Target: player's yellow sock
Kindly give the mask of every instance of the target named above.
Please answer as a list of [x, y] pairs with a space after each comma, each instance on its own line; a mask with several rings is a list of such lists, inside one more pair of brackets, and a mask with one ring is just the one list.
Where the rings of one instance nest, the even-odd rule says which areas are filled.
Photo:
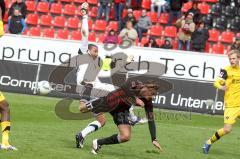
[[220, 129], [206, 142], [209, 144], [211, 144], [215, 142], [220, 139], [220, 138], [226, 134], [224, 131], [223, 127], [222, 129]]
[[10, 126], [10, 122], [9, 121], [5, 121], [1, 123], [2, 131], [2, 145], [7, 146], [11, 145], [9, 144], [9, 140]]

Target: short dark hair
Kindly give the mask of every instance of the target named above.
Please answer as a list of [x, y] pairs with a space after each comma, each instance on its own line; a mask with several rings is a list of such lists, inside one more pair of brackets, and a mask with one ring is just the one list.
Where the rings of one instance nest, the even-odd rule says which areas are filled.
[[129, 20], [125, 22], [127, 23], [125, 24], [130, 23], [132, 24], [132, 22], [133, 21]]
[[94, 47], [98, 48], [98, 46], [94, 44], [88, 44], [88, 50], [92, 49]]
[[160, 89], [159, 83], [158, 85], [155, 80], [148, 80], [144, 85], [146, 86], [144, 87], [151, 88], [152, 88], [157, 91], [158, 90]]

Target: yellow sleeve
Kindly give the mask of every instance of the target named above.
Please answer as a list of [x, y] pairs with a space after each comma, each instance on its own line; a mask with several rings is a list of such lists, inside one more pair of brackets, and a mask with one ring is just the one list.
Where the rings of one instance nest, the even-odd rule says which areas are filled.
[[220, 87], [225, 85], [225, 82], [228, 76], [226, 69], [221, 69], [220, 72], [219, 76], [215, 82], [214, 83], [214, 87], [219, 88], [220, 88]]
[[225, 80], [223, 79], [219, 79], [221, 78], [217, 79], [214, 83], [214, 87], [219, 89], [220, 87], [225, 85]]
[[3, 21], [0, 20], [0, 37], [4, 35], [4, 30]]

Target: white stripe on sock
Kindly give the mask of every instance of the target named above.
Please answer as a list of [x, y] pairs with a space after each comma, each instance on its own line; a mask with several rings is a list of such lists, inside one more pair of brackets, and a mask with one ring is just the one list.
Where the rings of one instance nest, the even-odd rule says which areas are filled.
[[94, 121], [90, 123], [89, 123], [87, 127], [81, 131], [83, 138], [84, 138], [89, 134], [95, 131], [96, 131], [94, 126], [91, 125], [96, 125], [98, 127], [97, 131], [100, 127], [101, 129], [101, 125], [98, 121]]

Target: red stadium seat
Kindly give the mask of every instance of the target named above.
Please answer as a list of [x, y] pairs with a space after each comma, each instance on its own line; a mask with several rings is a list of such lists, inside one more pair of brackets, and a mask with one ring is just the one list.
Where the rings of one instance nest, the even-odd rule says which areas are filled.
[[206, 3], [204, 2], [199, 4], [198, 3], [198, 7], [200, 10], [201, 14], [208, 14], [210, 10], [210, 6]]
[[76, 6], [71, 4], [66, 4], [64, 7], [64, 9], [63, 14], [71, 16], [75, 15], [76, 11]]
[[61, 28], [65, 27], [66, 18], [62, 16], [56, 16], [54, 19], [53, 26], [56, 27], [61, 27]]
[[150, 9], [151, 1], [152, 0], [142, 0], [142, 4], [141, 5], [143, 9], [145, 9], [149, 10]]
[[38, 2], [37, 9], [38, 12], [44, 13], [48, 13], [49, 11], [49, 3], [47, 2]]
[[109, 30], [113, 29], [115, 31], [119, 30], [118, 29], [118, 22], [116, 21], [110, 21], [108, 25]]
[[38, 14], [36, 14], [30, 13], [32, 14], [28, 14], [26, 18], [26, 23], [32, 25], [37, 25], [38, 23]]
[[60, 0], [60, 1], [66, 3], [70, 3], [74, 1], [72, 0]]
[[89, 32], [88, 40], [94, 42], [96, 42], [96, 33], [94, 31], [90, 31], [92, 32]]
[[98, 37], [98, 41], [96, 42], [100, 43], [103, 43], [106, 37], [106, 35], [104, 34], [100, 34]]
[[32, 12], [34, 12], [36, 9], [35, 1], [26, 1], [25, 3], [27, 7], [27, 11]]
[[52, 16], [50, 15], [42, 15], [40, 19], [40, 25], [47, 26], [49, 26], [50, 27], [52, 23]]
[[177, 28], [174, 26], [166, 26], [164, 32], [164, 36], [167, 37], [175, 38], [177, 35]]
[[229, 44], [233, 43], [234, 39], [234, 35], [235, 36], [233, 32], [229, 31], [226, 31], [222, 32], [220, 41], [225, 43], [229, 43]]
[[8, 32], [7, 28], [8, 30], [8, 24], [4, 24], [4, 32]]
[[127, 9], [124, 9], [122, 13], [122, 18], [124, 18], [128, 13]]
[[205, 50], [206, 53], [209, 53], [210, 51], [210, 45], [207, 41], [206, 43]]
[[98, 1], [99, 0], [87, 0], [88, 3], [92, 5], [97, 5]]
[[110, 11], [109, 15], [109, 19], [112, 20], [115, 18], [115, 12], [114, 8], [111, 8]]
[[8, 21], [8, 12], [6, 12], [3, 18], [3, 20], [6, 24]]
[[49, 38], [54, 38], [55, 30], [52, 28], [47, 28], [43, 30], [43, 35], [41, 36]]
[[213, 42], [218, 42], [220, 34], [220, 32], [218, 30], [214, 29], [210, 30], [209, 31], [209, 37], [208, 41]]
[[158, 37], [162, 36], [162, 33], [163, 27], [159, 25], [153, 25], [150, 29], [150, 35], [154, 36], [158, 36]]
[[186, 12], [190, 9], [192, 8], [192, 2], [190, 1], [191, 2], [184, 3], [181, 10], [182, 12]]
[[216, 44], [213, 45], [211, 53], [218, 54], [224, 54], [224, 45], [220, 43]]
[[167, 24], [168, 23], [169, 15], [168, 13], [161, 13], [159, 20], [160, 23], [163, 24]]
[[220, 0], [203, 0], [203, 1], [212, 3], [216, 3]]
[[5, 0], [5, 4], [7, 10], [8, 9], [11, 7], [11, 4], [9, 0]]
[[74, 3], [79, 4], [81, 4], [87, 1], [85, 0], [74, 0]]
[[141, 10], [135, 10], [134, 9], [133, 14], [137, 21], [139, 19], [142, 13], [141, 14]]
[[156, 43], [157, 43], [159, 47], [162, 46], [162, 43], [163, 45], [165, 40], [163, 39], [156, 39]]
[[173, 48], [174, 50], [178, 50], [178, 41], [177, 40], [173, 40], [172, 42]]
[[23, 31], [22, 35], [28, 35], [28, 28], [26, 28], [24, 32]]
[[107, 26], [107, 22], [104, 20], [96, 20], [94, 25], [93, 29], [97, 31], [105, 31]]
[[29, 32], [29, 36], [41, 36], [41, 29], [38, 27], [33, 27], [31, 28], [30, 28]]
[[68, 20], [68, 22], [67, 27], [73, 29], [78, 29], [79, 27], [79, 22], [80, 22], [78, 18], [76, 17], [70, 17]]
[[156, 12], [147, 12], [147, 17], [148, 15], [153, 23], [157, 23], [158, 21], [158, 16]]
[[89, 13], [89, 16], [95, 18], [97, 17], [98, 7], [92, 7]]
[[81, 40], [82, 38], [81, 32], [79, 31], [72, 31], [70, 39], [73, 40]]
[[59, 39], [68, 39], [69, 32], [67, 31], [69, 30], [63, 29], [59, 29], [57, 32], [56, 38]]
[[140, 46], [143, 47], [144, 47], [145, 44], [148, 43], [149, 39], [147, 37], [143, 37], [141, 41], [141, 42]]
[[55, 14], [62, 14], [62, 7], [63, 7], [61, 3], [52, 3], [50, 11], [50, 13]]

